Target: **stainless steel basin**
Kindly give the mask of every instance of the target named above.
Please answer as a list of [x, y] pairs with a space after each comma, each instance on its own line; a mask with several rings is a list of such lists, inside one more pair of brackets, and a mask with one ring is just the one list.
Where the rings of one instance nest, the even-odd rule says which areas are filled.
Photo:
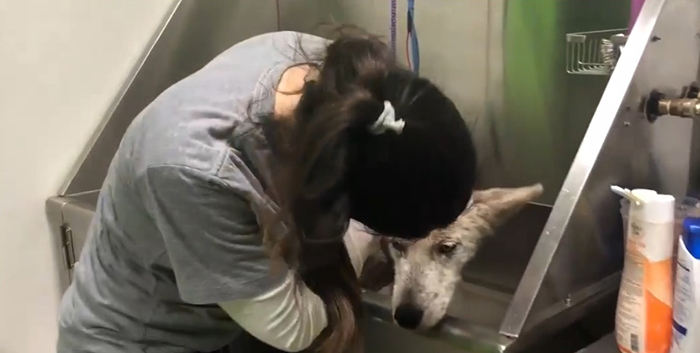
[[[418, 334], [400, 328], [394, 324], [391, 315], [391, 300], [389, 292], [365, 292], [365, 301], [368, 311], [366, 331], [366, 344], [369, 353], [393, 351], [410, 352], [424, 352], [439, 348], [447, 352], [455, 351], [484, 352], [502, 352], [510, 341], [499, 334], [498, 330], [507, 309], [551, 208], [543, 205], [530, 204], [483, 243], [482, 247], [473, 261], [464, 270], [464, 282], [458, 286], [444, 323], [433, 332], [426, 334]], [[86, 240], [88, 228], [97, 202], [98, 190], [69, 196], [50, 198], [47, 203], [47, 211], [52, 224], [69, 225], [71, 246], [74, 253], [79, 254]], [[67, 247], [59, 241], [55, 247], [65, 262], [71, 258], [63, 250]], [[70, 284], [70, 276], [61, 279], [64, 289]], [[54, 239], [65, 239], [65, 235], [58, 235]]]

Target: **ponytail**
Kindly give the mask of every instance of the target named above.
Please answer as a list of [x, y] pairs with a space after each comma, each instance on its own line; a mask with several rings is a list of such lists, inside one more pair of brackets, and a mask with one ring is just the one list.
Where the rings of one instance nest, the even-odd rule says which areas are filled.
[[361, 322], [363, 315], [361, 294], [358, 277], [354, 270], [343, 241], [350, 219], [352, 209], [348, 192], [347, 168], [356, 156], [353, 144], [370, 137], [367, 128], [382, 112], [381, 84], [388, 68], [393, 64], [388, 48], [380, 41], [374, 38], [344, 36], [330, 44], [319, 70], [318, 79], [305, 83], [300, 100], [293, 114], [292, 124], [285, 131], [285, 171], [280, 189], [283, 207], [282, 215], [291, 227], [292, 234], [283, 239], [282, 250], [289, 262], [295, 263], [304, 283], [321, 298], [326, 306], [328, 326], [316, 343], [314, 348], [323, 353], [362, 351]]

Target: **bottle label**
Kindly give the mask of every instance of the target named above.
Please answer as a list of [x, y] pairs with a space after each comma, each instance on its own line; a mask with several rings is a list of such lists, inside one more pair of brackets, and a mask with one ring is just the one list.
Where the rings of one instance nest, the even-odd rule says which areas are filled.
[[672, 252], [674, 235], [673, 222], [663, 223], [646, 222], [635, 217], [630, 220], [623, 273], [616, 314], [616, 337], [620, 350], [627, 353], [667, 353], [671, 343], [671, 325], [673, 297]]
[[689, 257], [683, 243], [679, 247], [679, 253], [676, 274], [676, 280], [673, 313], [673, 338], [671, 352], [680, 352], [682, 348], [684, 339], [686, 337], [688, 328], [692, 323], [692, 311], [695, 306], [694, 299], [692, 275], [692, 261]]
[[641, 343], [639, 335], [643, 333], [643, 328], [645, 325], [643, 285], [644, 269], [644, 259], [633, 239], [634, 235], [628, 237], [627, 252], [624, 262], [624, 269], [625, 273], [622, 279], [618, 300], [616, 316], [616, 336], [618, 344], [623, 351], [635, 353], [644, 352], [643, 341]]

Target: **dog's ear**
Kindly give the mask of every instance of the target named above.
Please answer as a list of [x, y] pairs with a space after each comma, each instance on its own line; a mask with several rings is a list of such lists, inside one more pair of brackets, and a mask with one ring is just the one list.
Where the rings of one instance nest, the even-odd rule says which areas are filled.
[[[378, 252], [371, 254], [367, 259], [363, 267], [363, 270], [359, 280], [361, 288], [376, 292], [391, 284], [393, 282], [395, 273], [394, 269], [394, 265], [390, 255], [388, 255], [383, 251], [378, 251]], [[382, 246], [384, 251], [384, 242], [382, 242]]]
[[515, 188], [493, 188], [474, 192], [473, 197], [473, 205], [462, 217], [470, 219], [474, 222], [479, 223], [487, 228], [486, 230], [492, 232], [493, 230], [519, 211], [528, 203], [539, 197], [543, 191], [543, 186], [539, 183], [533, 185]]

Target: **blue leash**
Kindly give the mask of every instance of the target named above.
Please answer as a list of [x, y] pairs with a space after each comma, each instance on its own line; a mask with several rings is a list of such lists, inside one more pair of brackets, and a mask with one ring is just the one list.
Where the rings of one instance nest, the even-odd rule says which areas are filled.
[[390, 47], [395, 60], [396, 58], [396, 40], [397, 42], [396, 34], [397, 26], [396, 15], [396, 11], [397, 5], [396, 0], [391, 0], [390, 15], [391, 16], [390, 21]]
[[420, 55], [418, 38], [417, 31], [415, 25], [415, 0], [408, 0], [407, 23], [407, 29], [411, 45], [411, 57], [412, 69], [414, 73], [418, 74], [420, 66]]

